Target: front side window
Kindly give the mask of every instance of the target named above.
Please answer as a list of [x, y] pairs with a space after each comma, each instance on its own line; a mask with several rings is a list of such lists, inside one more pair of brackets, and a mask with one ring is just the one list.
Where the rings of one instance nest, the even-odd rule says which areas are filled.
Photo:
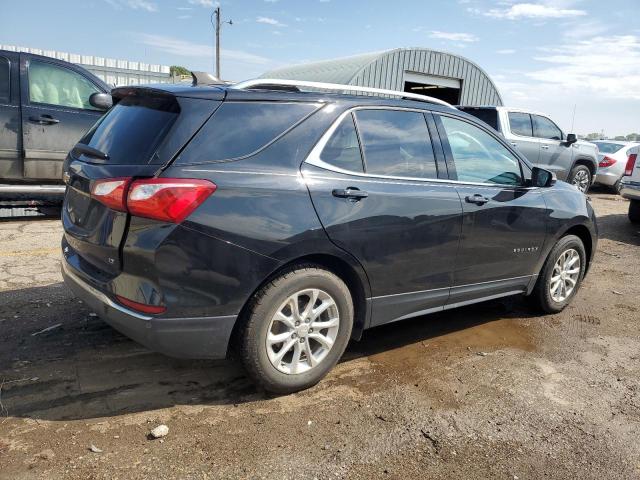
[[10, 99], [10, 65], [9, 60], [5, 57], [0, 57], [0, 103], [9, 103]]
[[510, 128], [511, 132], [515, 134], [520, 136], [533, 137], [533, 133], [531, 117], [528, 113], [514, 112], [510, 112], [508, 113]]
[[366, 171], [368, 174], [394, 176], [424, 178], [437, 178], [437, 168], [429, 132], [424, 115], [419, 112], [377, 109], [379, 110], [360, 110], [356, 112], [356, 118], [364, 153]]
[[522, 174], [518, 159], [503, 145], [495, 138], [481, 129], [466, 122], [449, 117], [442, 116], [442, 120], [454, 160], [459, 181], [479, 183], [491, 183], [514, 186], [522, 184]]
[[29, 96], [30, 102], [66, 107], [96, 110], [89, 102], [89, 98], [93, 93], [101, 92], [94, 84], [80, 74], [67, 68], [49, 63], [31, 59], [29, 66]]
[[319, 159], [327, 163], [342, 169], [362, 173], [363, 171], [363, 166], [359, 143], [352, 115], [348, 114], [341, 122], [323, 149]]
[[534, 127], [534, 133], [535, 137], [556, 140], [562, 140], [563, 136], [561, 130], [550, 120], [548, 118], [537, 115], [532, 115], [533, 119]]

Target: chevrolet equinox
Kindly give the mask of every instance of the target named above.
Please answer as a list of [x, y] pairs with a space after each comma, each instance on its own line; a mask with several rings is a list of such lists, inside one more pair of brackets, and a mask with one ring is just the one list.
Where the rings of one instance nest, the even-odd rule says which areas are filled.
[[64, 166], [66, 189], [63, 211], [63, 275], [71, 290], [113, 327], [157, 352], [187, 358], [221, 358], [234, 351], [253, 380], [269, 391], [286, 394], [316, 384], [338, 362], [350, 339], [358, 339], [367, 328], [513, 294], [528, 296], [541, 312], [560, 312], [576, 294], [596, 249], [597, 229], [593, 210], [586, 195], [546, 170], [534, 166], [487, 124], [438, 100], [416, 94], [297, 81], [257, 80], [233, 85], [172, 85], [116, 88], [112, 93], [114, 105], [70, 151]]

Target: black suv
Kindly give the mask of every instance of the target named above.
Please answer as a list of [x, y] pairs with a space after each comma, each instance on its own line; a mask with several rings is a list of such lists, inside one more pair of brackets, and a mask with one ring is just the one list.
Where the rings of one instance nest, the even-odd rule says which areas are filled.
[[529, 295], [544, 312], [560, 312], [574, 297], [592, 259], [597, 240], [596, 218], [587, 197], [546, 170], [535, 168], [486, 124], [436, 100], [397, 92], [381, 96], [299, 91], [294, 82], [255, 81], [230, 87], [198, 86], [126, 87], [113, 90], [114, 106], [70, 152], [63, 169], [67, 186], [63, 211], [63, 275], [70, 288], [113, 327], [150, 348], [174, 356], [194, 358], [224, 358], [231, 344], [252, 378], [268, 390], [287, 393], [314, 385], [336, 364], [351, 339], [359, 339], [366, 328], [509, 295]]

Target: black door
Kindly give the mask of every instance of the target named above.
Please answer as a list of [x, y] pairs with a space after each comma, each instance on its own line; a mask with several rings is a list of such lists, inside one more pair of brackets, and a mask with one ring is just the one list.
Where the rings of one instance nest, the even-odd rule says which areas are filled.
[[21, 141], [22, 143], [19, 97], [19, 70], [18, 55], [8, 52], [0, 54], [0, 180], [22, 178]]
[[89, 104], [90, 94], [103, 91], [78, 70], [53, 60], [32, 57], [21, 53], [21, 73], [22, 123], [24, 159], [23, 174], [25, 179], [41, 179], [62, 181], [62, 164], [68, 152], [83, 135], [100, 117], [104, 112], [97, 110]]
[[463, 207], [463, 217], [461, 245], [454, 274], [454, 281], [449, 302], [450, 306], [480, 298], [497, 297], [525, 290], [537, 273], [533, 270], [541, 252], [546, 232], [546, 208], [541, 189], [525, 186], [523, 167], [527, 168], [507, 146], [488, 130], [460, 119], [442, 115], [437, 118], [446, 154], [453, 165], [458, 183], [457, 187]]
[[[372, 326], [441, 309], [447, 300], [457, 251], [461, 224], [461, 204], [455, 188], [446, 182], [438, 180], [438, 168], [425, 116], [422, 112], [384, 109], [362, 109], [346, 115], [321, 141], [303, 166], [302, 171], [321, 221], [332, 241], [358, 259], [368, 275], [372, 292]], [[446, 169], [443, 162], [440, 167]]]

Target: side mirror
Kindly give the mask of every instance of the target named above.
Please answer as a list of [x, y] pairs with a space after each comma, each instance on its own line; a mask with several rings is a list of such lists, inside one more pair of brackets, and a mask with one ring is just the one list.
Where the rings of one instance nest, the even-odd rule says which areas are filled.
[[94, 107], [100, 110], [107, 110], [113, 106], [113, 100], [111, 94], [107, 93], [101, 93], [97, 92], [92, 94], [89, 98], [89, 103]]
[[570, 145], [576, 143], [578, 140], [576, 134], [572, 133], [568, 133], [570, 134], [567, 134], [566, 143]]
[[556, 182], [556, 176], [553, 172], [537, 167], [533, 167], [532, 172], [531, 183], [533, 187], [547, 188], [553, 186]]

